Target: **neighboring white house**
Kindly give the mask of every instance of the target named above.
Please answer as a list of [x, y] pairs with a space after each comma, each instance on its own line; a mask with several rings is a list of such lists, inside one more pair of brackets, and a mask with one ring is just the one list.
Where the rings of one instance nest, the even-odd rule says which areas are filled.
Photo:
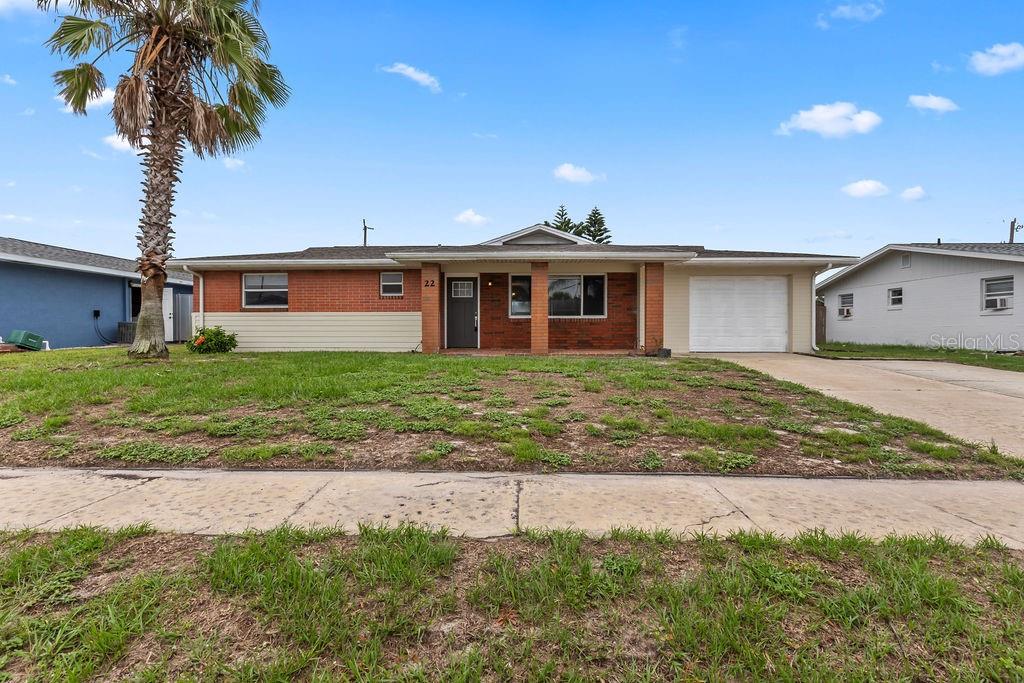
[[1012, 351], [1024, 350], [1024, 311], [1015, 307], [1015, 294], [1024, 284], [1024, 244], [992, 243], [889, 244], [823, 281], [816, 287], [826, 306], [826, 335], [827, 341]]

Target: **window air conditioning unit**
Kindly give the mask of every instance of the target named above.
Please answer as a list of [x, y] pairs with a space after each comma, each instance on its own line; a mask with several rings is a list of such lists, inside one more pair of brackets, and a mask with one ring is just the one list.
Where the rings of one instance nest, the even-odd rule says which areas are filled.
[[852, 317], [852, 308], [848, 307], [840, 307], [838, 310], [838, 314], [840, 318], [847, 318]]
[[1010, 297], [998, 297], [994, 299], [995, 305], [995, 310], [1004, 310], [1010, 308]]

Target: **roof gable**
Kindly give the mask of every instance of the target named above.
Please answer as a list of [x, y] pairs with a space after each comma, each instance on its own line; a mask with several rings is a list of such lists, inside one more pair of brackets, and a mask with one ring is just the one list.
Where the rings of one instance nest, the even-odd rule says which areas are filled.
[[950, 243], [942, 244], [920, 243], [897, 243], [887, 245], [827, 278], [817, 285], [816, 289], [820, 290], [833, 285], [860, 269], [875, 262], [887, 254], [895, 252], [904, 252], [921, 253], [970, 258], [1024, 262], [1024, 244], [990, 243]]
[[481, 243], [481, 246], [514, 245], [544, 245], [567, 244], [595, 244], [594, 242], [586, 238], [562, 231], [544, 224], [537, 224], [503, 235]]

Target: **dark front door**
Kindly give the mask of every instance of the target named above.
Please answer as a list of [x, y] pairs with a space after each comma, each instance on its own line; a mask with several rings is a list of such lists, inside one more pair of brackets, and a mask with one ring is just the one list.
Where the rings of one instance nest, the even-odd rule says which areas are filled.
[[450, 278], [446, 280], [447, 348], [477, 348], [478, 310], [477, 278]]

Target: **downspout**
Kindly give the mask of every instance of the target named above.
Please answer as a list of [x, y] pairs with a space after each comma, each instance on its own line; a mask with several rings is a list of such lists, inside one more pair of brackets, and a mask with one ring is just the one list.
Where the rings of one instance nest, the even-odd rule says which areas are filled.
[[199, 301], [198, 310], [200, 318], [200, 328], [205, 328], [205, 279], [202, 274], [191, 270], [188, 265], [183, 265], [182, 267], [184, 271], [199, 279]]
[[816, 270], [812, 272], [811, 285], [812, 294], [811, 299], [811, 347], [813, 352], [817, 353], [819, 349], [816, 343], [817, 317], [816, 277], [822, 273], [826, 272], [834, 267], [832, 263], [828, 263], [824, 269], [820, 270]]

